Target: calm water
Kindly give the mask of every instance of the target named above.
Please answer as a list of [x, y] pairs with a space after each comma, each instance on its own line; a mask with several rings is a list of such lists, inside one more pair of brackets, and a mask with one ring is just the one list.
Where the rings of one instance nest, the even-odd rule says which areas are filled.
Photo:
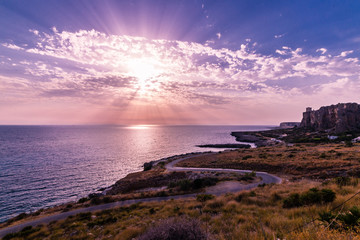
[[146, 128], [135, 128], [123, 126], [0, 126], [0, 222], [18, 214], [75, 200], [99, 189], [113, 184], [119, 179], [131, 172], [142, 170], [142, 163], [178, 154], [210, 150], [194, 147], [199, 144], [236, 143], [235, 138], [230, 136], [230, 131], [243, 130], [256, 130], [269, 129], [265, 126], [150, 126]]

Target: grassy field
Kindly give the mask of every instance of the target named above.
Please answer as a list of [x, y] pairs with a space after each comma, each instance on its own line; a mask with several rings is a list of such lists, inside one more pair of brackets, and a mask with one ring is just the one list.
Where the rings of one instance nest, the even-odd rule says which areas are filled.
[[[180, 228], [187, 228], [185, 222], [197, 221], [201, 233], [209, 239], [327, 239], [360, 239], [360, 194], [355, 195], [360, 191], [358, 183], [360, 170], [360, 145], [349, 146], [340, 144], [302, 144], [288, 147], [284, 146], [263, 147], [255, 149], [243, 149], [206, 156], [199, 156], [183, 161], [178, 165], [190, 167], [208, 167], [245, 169], [265, 171], [284, 177], [283, 184], [262, 185], [250, 191], [228, 194], [218, 197], [201, 194], [197, 199], [173, 200], [163, 202], [143, 203], [99, 212], [85, 213], [70, 217], [64, 220], [33, 228], [27, 228], [15, 234], [7, 235], [4, 239], [140, 239], [142, 235], [159, 233], [167, 224], [164, 220], [169, 219]], [[144, 192], [132, 192], [123, 187], [132, 181], [138, 183], [134, 185], [136, 189], [149, 179], [153, 182], [147, 186], [158, 186], [156, 180], [164, 180], [167, 184], [176, 182], [183, 176], [170, 175], [161, 166], [144, 172], [132, 174], [118, 183], [118, 190], [125, 193], [108, 196], [109, 199], [100, 198], [101, 202], [97, 203], [90, 199], [85, 199], [83, 203], [72, 204], [76, 207], [117, 200], [127, 196], [128, 198], [146, 196]], [[194, 189], [181, 189], [181, 185], [172, 184], [181, 194]], [[151, 191], [150, 196], [162, 195], [163, 191]], [[181, 229], [182, 233], [191, 231], [188, 229]]]
[[265, 171], [271, 173], [282, 175], [288, 175], [294, 178], [302, 178], [323, 179], [347, 175], [356, 176], [360, 176], [360, 145], [356, 144], [350, 148], [344, 144], [299, 144], [292, 146], [287, 146], [281, 145], [269, 147], [264, 147], [252, 149], [244, 149], [220, 153], [215, 155], [203, 157], [203, 156], [196, 157], [180, 162], [177, 166], [188, 167], [203, 167], [245, 169], [260, 171]]
[[[194, 199], [182, 200], [172, 200], [165, 202], [137, 204], [126, 207], [117, 208], [100, 212], [86, 213], [80, 214], [62, 221], [52, 223], [48, 225], [25, 230], [13, 235], [8, 235], [5, 239], [134, 239], [158, 224], [161, 220], [173, 217], [180, 217], [188, 219], [200, 219], [202, 229], [209, 235], [209, 239], [318, 239], [360, 239], [357, 234], [358, 226], [353, 228], [334, 228], [335, 223], [331, 224], [320, 220], [320, 214], [328, 211], [352, 196], [358, 189], [356, 178], [351, 180], [347, 186], [341, 186], [333, 180], [322, 183], [309, 180], [305, 180], [277, 185], [270, 185], [257, 188], [251, 191], [217, 197], [206, 201], [202, 201]], [[327, 203], [322, 202], [289, 208], [284, 208], [284, 200], [295, 193], [305, 193], [315, 187], [320, 190], [325, 188], [333, 190], [336, 194], [336, 198], [333, 202]], [[335, 215], [346, 213], [354, 206], [360, 207], [360, 196], [356, 196], [339, 209], [332, 211]]]

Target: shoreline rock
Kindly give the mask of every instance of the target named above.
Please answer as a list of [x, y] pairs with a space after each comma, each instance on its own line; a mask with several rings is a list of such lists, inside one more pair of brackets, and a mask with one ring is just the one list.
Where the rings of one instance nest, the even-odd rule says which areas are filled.
[[248, 144], [206, 144], [204, 145], [196, 145], [197, 147], [204, 148], [249, 148], [252, 146]]

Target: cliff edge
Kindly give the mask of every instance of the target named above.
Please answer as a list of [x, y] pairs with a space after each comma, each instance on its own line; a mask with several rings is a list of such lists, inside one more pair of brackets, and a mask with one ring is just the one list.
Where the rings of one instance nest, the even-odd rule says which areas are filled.
[[360, 131], [360, 105], [356, 103], [339, 103], [339, 104], [328, 106], [322, 107], [318, 110], [312, 110], [311, 108], [307, 108], [303, 114], [303, 118], [299, 127], [311, 129], [317, 131], [328, 131], [332, 133], [341, 133], [351, 131]]

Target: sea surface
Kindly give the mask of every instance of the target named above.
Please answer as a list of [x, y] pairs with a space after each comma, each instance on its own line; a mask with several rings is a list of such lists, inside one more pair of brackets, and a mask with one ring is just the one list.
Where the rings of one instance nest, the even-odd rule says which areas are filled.
[[235, 138], [229, 135], [233, 131], [252, 131], [268, 129], [272, 126], [0, 126], [0, 223], [23, 212], [31, 212], [41, 208], [49, 207], [70, 201], [75, 201], [101, 188], [108, 187], [131, 172], [143, 170], [143, 163], [179, 154], [212, 150], [219, 151], [218, 149], [199, 148], [195, 146], [201, 144], [236, 143]]

